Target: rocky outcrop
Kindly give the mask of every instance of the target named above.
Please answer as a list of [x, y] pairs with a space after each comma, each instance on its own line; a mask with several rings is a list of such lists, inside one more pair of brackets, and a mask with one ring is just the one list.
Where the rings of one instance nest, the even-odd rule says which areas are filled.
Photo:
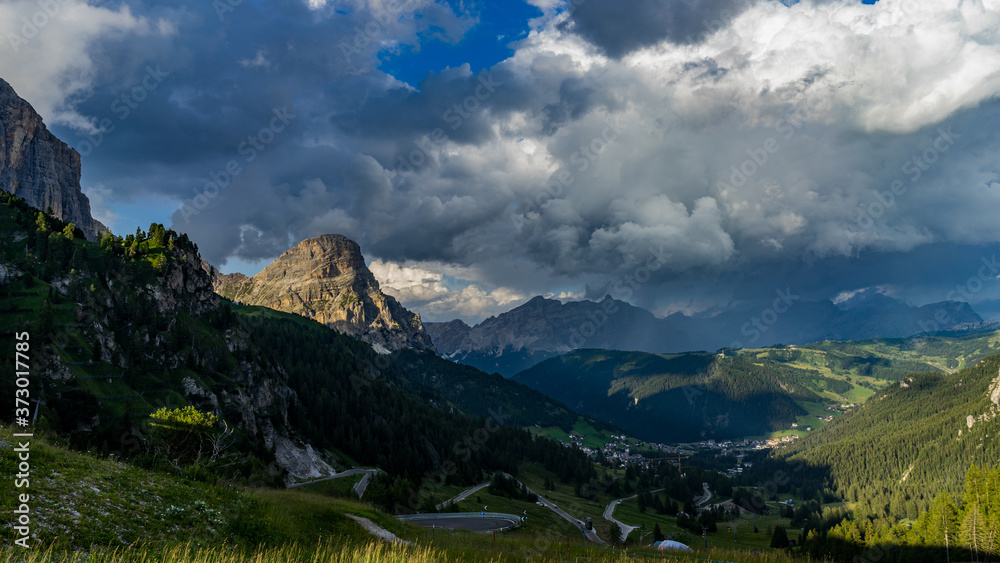
[[276, 462], [287, 471], [286, 486], [299, 481], [323, 478], [336, 474], [336, 470], [325, 461], [310, 444], [300, 444], [285, 436], [275, 435], [273, 439]]
[[427, 331], [439, 352], [444, 356], [446, 356], [470, 347], [469, 339], [473, 328], [459, 318], [454, 320], [445, 322], [429, 322], [425, 327]]
[[215, 289], [218, 294], [237, 302], [302, 315], [366, 342], [382, 352], [404, 349], [435, 350], [431, 340], [425, 331], [419, 316], [402, 307], [393, 297], [384, 294], [365, 263], [358, 244], [342, 235], [325, 235], [303, 241], [283, 254], [265, 269], [250, 279], [242, 274], [220, 275], [215, 276]]
[[96, 240], [107, 228], [91, 216], [90, 201], [81, 191], [81, 159], [79, 153], [54, 136], [46, 127], [41, 118], [29, 103], [19, 97], [8, 83], [0, 78], [0, 189], [17, 195], [36, 208], [48, 210], [56, 217], [64, 221], [71, 222], [82, 230], [90, 240]]
[[176, 261], [172, 262], [169, 269], [156, 285], [147, 286], [147, 291], [153, 296], [159, 312], [168, 313], [183, 307], [193, 314], [198, 315], [216, 308], [221, 301], [214, 291], [212, 272], [205, 269], [206, 262], [196, 254], [177, 252]]

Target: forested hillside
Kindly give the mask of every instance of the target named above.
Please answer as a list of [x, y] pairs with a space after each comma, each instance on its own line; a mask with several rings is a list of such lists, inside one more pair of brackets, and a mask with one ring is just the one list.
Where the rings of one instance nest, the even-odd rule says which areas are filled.
[[710, 438], [723, 439], [762, 434], [788, 426], [806, 412], [798, 403], [807, 401], [819, 402], [821, 398], [800, 381], [783, 372], [795, 371], [775, 369], [769, 364], [761, 364], [748, 357], [719, 357], [715, 354], [700, 353], [667, 355], [599, 350], [580, 350], [546, 361], [517, 375], [513, 379], [557, 398], [577, 410], [622, 426], [635, 436], [654, 442], [692, 441]]
[[[150, 468], [181, 469], [152, 447], [148, 416], [159, 409], [189, 405], [218, 416], [220, 432], [225, 427], [226, 463], [185, 469], [192, 477], [233, 479], [256, 484], [280, 484], [283, 480], [315, 476], [353, 464], [377, 465], [405, 483], [407, 494], [424, 477], [444, 467], [449, 482], [472, 483], [485, 471], [504, 470], [516, 474], [519, 461], [542, 461], [568, 480], [590, 480], [593, 466], [582, 454], [515, 428], [504, 406], [527, 422], [541, 397], [528, 392], [530, 409], [497, 391], [497, 414], [478, 416], [488, 405], [468, 408], [406, 378], [406, 367], [395, 358], [376, 353], [371, 346], [306, 319], [258, 308], [236, 307], [213, 294], [208, 269], [187, 237], [156, 225], [121, 238], [108, 234], [98, 243], [86, 241], [80, 231], [30, 207], [11, 195], [0, 193], [0, 259], [4, 263], [0, 288], [0, 345], [14, 351], [14, 331], [29, 331], [31, 338], [32, 397], [40, 399], [38, 425], [64, 435], [75, 447], [118, 455]], [[574, 416], [557, 405], [542, 417]], [[0, 390], [13, 396], [13, 380], [2, 378]], [[308, 443], [323, 455], [309, 454]], [[14, 411], [1, 415], [9, 423]]]
[[[433, 400], [434, 395], [442, 395], [468, 413], [486, 417], [499, 411], [509, 417], [508, 424], [518, 426], [556, 427], [568, 433], [582, 417], [564, 404], [530, 387], [503, 377], [499, 373], [487, 374], [470, 366], [446, 360], [431, 352], [411, 350], [401, 350], [392, 355], [403, 369], [402, 375], [405, 381], [409, 382], [415, 392], [428, 395]], [[606, 430], [617, 433], [624, 433], [623, 429], [595, 419], [589, 419], [585, 421], [599, 430]]]
[[958, 332], [945, 332], [902, 339], [881, 339], [843, 342], [825, 341], [806, 345], [740, 350], [725, 349], [719, 353], [655, 354], [602, 350], [579, 350], [545, 361], [514, 376], [514, 380], [544, 392], [580, 412], [618, 424], [636, 436], [651, 441], [690, 441], [708, 438], [720, 439], [767, 435], [775, 433], [805, 435], [820, 428], [883, 389], [916, 372], [946, 373], [961, 369], [1000, 349], [1000, 333], [994, 327]]
[[916, 518], [906, 522], [889, 519], [871, 520], [864, 518], [845, 519], [827, 532], [810, 531], [806, 539], [804, 550], [814, 557], [833, 557], [836, 561], [878, 560], [887, 555], [894, 561], [904, 561], [908, 563], [934, 563], [942, 561], [995, 561], [1000, 555], [1000, 469], [987, 470], [974, 465], [968, 468], [960, 494], [942, 491], [936, 494], [931, 506]]
[[[779, 495], [794, 495], [803, 500], [788, 512], [793, 515], [793, 524], [809, 530], [808, 550], [815, 556], [832, 555], [839, 561], [851, 561], [854, 557], [893, 553], [893, 561], [982, 561], [987, 553], [1000, 554], [1000, 441], [1000, 356], [988, 356], [974, 366], [949, 374], [937, 372], [912, 373], [875, 394], [861, 405], [803, 439], [769, 454], [762, 452], [747, 457], [753, 466], [736, 479], [737, 485], [759, 487], [772, 502]], [[748, 507], [763, 506], [747, 497], [738, 501]], [[938, 342], [953, 352], [955, 344]]]
[[[553, 460], [553, 464], [567, 466], [559, 472], [567, 479], [583, 481], [592, 478], [590, 463], [578, 451], [566, 449], [551, 440], [534, 438], [516, 424], [534, 419], [517, 399], [498, 393], [498, 403], [483, 402], [469, 405], [467, 410], [431, 388], [418, 389], [419, 396], [407, 390], [415, 386], [406, 378], [411, 367], [397, 358], [378, 354], [366, 344], [315, 323], [292, 318], [279, 318], [277, 313], [249, 309], [242, 321], [254, 345], [288, 373], [288, 385], [297, 395], [297, 407], [289, 410], [288, 422], [310, 442], [320, 448], [340, 451], [361, 465], [378, 466], [392, 476], [405, 477], [413, 486], [448, 462], [452, 470], [445, 472], [448, 483], [475, 484], [483, 471], [505, 471], [517, 475], [519, 462]], [[578, 415], [562, 408], [560, 412], [575, 419]], [[391, 505], [406, 502], [406, 497], [392, 499]]]
[[1000, 459], [1000, 365], [1000, 356], [990, 356], [972, 367], [951, 375], [936, 373], [913, 374], [874, 396], [853, 413], [836, 420], [827, 427], [783, 450], [782, 455], [794, 460], [804, 460], [808, 465], [827, 468], [839, 494], [853, 504], [857, 518], [884, 517], [915, 519], [919, 513], [928, 509], [938, 491], [959, 492], [969, 466], [994, 467]]

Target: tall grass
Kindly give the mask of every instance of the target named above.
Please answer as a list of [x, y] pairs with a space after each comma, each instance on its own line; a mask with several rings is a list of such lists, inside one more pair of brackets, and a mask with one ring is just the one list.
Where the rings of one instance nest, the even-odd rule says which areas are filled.
[[[304, 547], [297, 544], [252, 550], [228, 546], [198, 548], [189, 543], [162, 547], [122, 547], [111, 550], [96, 549], [88, 553], [77, 553], [53, 550], [38, 550], [6, 549], [0, 552], [0, 563], [242, 563], [426, 563], [458, 560], [479, 563], [499, 563], [526, 559], [482, 552], [471, 556], [433, 547], [408, 547], [379, 541], [365, 544], [339, 545], [326, 542], [310, 547]], [[592, 562], [653, 561], [708, 561], [738, 563], [760, 562], [771, 563], [783, 563], [797, 560], [783, 553], [755, 553], [715, 550], [690, 556], [667, 556], [637, 551], [621, 552], [585, 549], [583, 554], [571, 548], [571, 553], [549, 553], [529, 560], [541, 562], [578, 561], [580, 557]]]
[[198, 548], [188, 544], [156, 548], [124, 548], [86, 553], [70, 553], [51, 550], [34, 550], [8, 549], [0, 554], [0, 563], [194, 563], [285, 563], [292, 562], [315, 563], [366, 563], [370, 562], [403, 563], [409, 562], [424, 563], [448, 560], [444, 553], [433, 548], [405, 547], [379, 542], [375, 542], [364, 545], [349, 546], [322, 544], [309, 548], [294, 545], [250, 551], [231, 547]]

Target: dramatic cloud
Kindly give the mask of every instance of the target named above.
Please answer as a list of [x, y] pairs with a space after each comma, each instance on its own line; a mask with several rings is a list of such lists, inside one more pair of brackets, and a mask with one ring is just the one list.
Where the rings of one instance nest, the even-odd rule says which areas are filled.
[[165, 36], [173, 34], [175, 30], [170, 21], [134, 15], [128, 5], [121, 5], [114, 9], [92, 5], [82, 0], [62, 0], [50, 2], [15, 0], [0, 4], [0, 30], [3, 34], [5, 45], [0, 45], [0, 74], [52, 124], [68, 124], [81, 129], [93, 131], [94, 122], [75, 110], [74, 103], [87, 96], [94, 84], [106, 70], [103, 63], [108, 62], [100, 52], [99, 45], [150, 34]]
[[[460, 316], [472, 322], [533, 295], [566, 292], [600, 298], [605, 292], [660, 311], [710, 312], [764, 298], [793, 283], [812, 298], [829, 298], [861, 288], [888, 287], [915, 303], [944, 299], [1000, 241], [1000, 165], [995, 156], [1000, 148], [1000, 1], [881, 0], [871, 6], [854, 1], [636, 2], [531, 0], [542, 13], [508, 59], [483, 70], [460, 64], [433, 68], [419, 84], [407, 84], [379, 70], [383, 61], [433, 45], [456, 45], [479, 21], [464, 2], [291, 0], [240, 4], [220, 14], [207, 3], [132, 1], [111, 9], [70, 0], [64, 47], [54, 32], [61, 14], [15, 57], [0, 57], [0, 70], [85, 157], [85, 186], [127, 222], [129, 209], [149, 200], [174, 202], [173, 227], [189, 233], [210, 261], [224, 267], [229, 260], [266, 262], [300, 239], [334, 231], [357, 239], [390, 290], [430, 321]], [[18, 2], [0, 7], [0, 28], [14, 29], [35, 3]], [[639, 269], [662, 257], [663, 263], [625, 295], [614, 291]], [[992, 281], [966, 300], [988, 302], [1000, 298]], [[103, 119], [113, 130], [94, 132]]]
[[380, 260], [375, 260], [368, 266], [380, 283], [382, 290], [419, 311], [425, 312], [435, 319], [450, 319], [455, 317], [478, 318], [485, 316], [500, 314], [529, 300], [530, 296], [508, 288], [502, 288], [486, 291], [468, 280], [459, 279], [450, 284], [446, 283], [445, 276], [440, 273]]
[[562, 28], [576, 33], [592, 42], [609, 55], [618, 58], [640, 49], [653, 46], [665, 41], [677, 44], [687, 44], [704, 40], [710, 34], [724, 27], [750, 4], [749, 0], [636, 0], [629, 2], [617, 2], [613, 0], [588, 0], [577, 3], [570, 18], [562, 24]]

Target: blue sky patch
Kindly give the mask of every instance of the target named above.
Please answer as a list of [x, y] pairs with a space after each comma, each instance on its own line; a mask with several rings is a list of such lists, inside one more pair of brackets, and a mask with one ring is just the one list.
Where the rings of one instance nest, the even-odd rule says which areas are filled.
[[385, 53], [381, 58], [380, 70], [414, 86], [418, 85], [429, 72], [438, 72], [446, 68], [456, 68], [468, 62], [473, 73], [492, 66], [510, 57], [515, 51], [507, 45], [528, 35], [529, 29], [528, 21], [543, 14], [538, 9], [521, 0], [500, 2], [482, 2], [475, 10], [479, 17], [479, 23], [455, 45], [430, 36], [433, 32], [427, 34], [421, 46], [408, 48], [400, 53]]

